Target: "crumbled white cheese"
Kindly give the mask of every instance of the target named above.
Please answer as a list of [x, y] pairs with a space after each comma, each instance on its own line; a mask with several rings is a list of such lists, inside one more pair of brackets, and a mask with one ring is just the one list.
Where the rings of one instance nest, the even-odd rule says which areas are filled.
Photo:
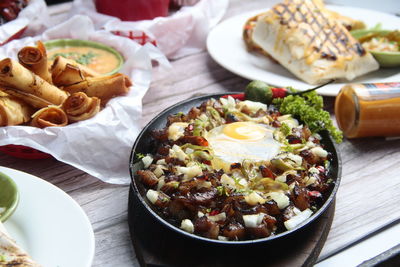
[[200, 218], [204, 216], [206, 214], [202, 213], [204, 212], [198, 211], [198, 215], [196, 215]]
[[146, 156], [142, 158], [142, 161], [144, 165], [144, 168], [148, 168], [152, 163], [153, 162], [153, 158], [149, 155], [146, 155]]
[[180, 228], [187, 232], [192, 233], [194, 232], [194, 226], [191, 220], [187, 219], [183, 219], [185, 220], [182, 220]]
[[287, 230], [289, 230], [293, 229], [298, 225], [305, 221], [306, 220], [311, 216], [313, 212], [309, 209], [305, 209], [305, 210], [294, 216], [288, 220], [284, 222], [284, 224]]
[[225, 221], [226, 219], [226, 214], [225, 212], [221, 212], [221, 213], [214, 215], [210, 216], [210, 215], [207, 216], [209, 220], [216, 222], [219, 221]]
[[255, 191], [244, 197], [245, 201], [250, 205], [264, 204], [266, 201], [266, 199], [265, 199], [257, 193]]
[[270, 193], [266, 194], [268, 196], [276, 202], [279, 208], [279, 209], [283, 209], [287, 207], [290, 203], [288, 195], [287, 197], [283, 192], [268, 192]]
[[188, 125], [188, 123], [182, 122], [175, 122], [170, 125], [168, 129], [168, 139], [171, 140], [175, 141], [179, 139], [180, 137], [184, 136], [184, 133], [185, 129]]
[[323, 158], [327, 157], [328, 153], [327, 151], [322, 148], [318, 146], [313, 148], [312, 147], [311, 151], [313, 154], [319, 157]]
[[153, 204], [155, 204], [158, 199], [159, 195], [160, 194], [156, 191], [151, 189], [149, 189], [146, 194], [147, 199], [149, 199], [149, 201]]
[[244, 215], [242, 216], [243, 218], [244, 223], [246, 227], [252, 227], [252, 228], [256, 227], [261, 224], [262, 221], [265, 215], [264, 213], [258, 213], [260, 214]]

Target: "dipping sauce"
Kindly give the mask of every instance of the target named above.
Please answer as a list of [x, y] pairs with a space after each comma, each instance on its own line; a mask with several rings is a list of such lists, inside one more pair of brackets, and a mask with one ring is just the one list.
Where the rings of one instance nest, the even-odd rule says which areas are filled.
[[101, 74], [107, 74], [114, 71], [119, 67], [121, 63], [121, 59], [111, 52], [107, 50], [93, 47], [85, 46], [68, 46], [66, 47], [62, 47], [50, 49], [48, 52], [49, 65], [50, 65], [57, 56], [62, 56], [67, 58], [72, 59], [83, 65], [87, 66], [92, 69]]
[[335, 114], [339, 127], [347, 138], [352, 138], [374, 136], [400, 136], [400, 82], [394, 82], [392, 83], [351, 84], [343, 87], [336, 98], [335, 107]]

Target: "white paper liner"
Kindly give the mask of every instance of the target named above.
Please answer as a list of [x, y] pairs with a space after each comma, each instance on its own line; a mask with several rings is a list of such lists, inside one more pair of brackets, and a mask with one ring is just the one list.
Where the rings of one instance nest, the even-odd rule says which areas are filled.
[[0, 44], [5, 43], [10, 38], [22, 30], [27, 27], [24, 34], [27, 35], [36, 35], [46, 27], [49, 20], [49, 18], [47, 10], [47, 6], [44, 0], [30, 0], [29, 4], [19, 13], [17, 18], [0, 26]]
[[126, 61], [121, 72], [129, 76], [133, 80], [133, 85], [127, 96], [117, 97], [109, 101], [105, 108], [93, 118], [63, 127], [50, 127], [43, 129], [27, 126], [16, 126], [0, 127], [0, 146], [11, 144], [28, 146], [50, 154], [57, 159], [84, 171], [106, 182], [116, 184], [126, 184], [130, 183], [129, 166], [129, 158], [134, 141], [141, 129], [140, 122], [142, 107], [141, 100], [148, 89], [151, 81], [152, 60], [158, 61], [161, 66], [169, 66], [168, 61], [159, 50], [150, 44], [141, 46], [129, 39], [113, 35], [105, 31], [96, 31], [91, 20], [85, 16], [78, 15], [63, 23], [46, 31], [40, 36], [33, 38], [29, 37], [19, 40], [15, 40], [0, 48], [0, 58], [9, 57], [15, 58], [18, 50], [27, 45], [33, 45], [36, 40], [46, 40], [62, 38], [75, 38], [100, 42], [110, 46], [122, 53]]
[[203, 51], [206, 47], [206, 38], [210, 29], [214, 26], [221, 20], [227, 9], [229, 0], [202, 0], [194, 6], [184, 7], [174, 14], [167, 17], [159, 17], [152, 20], [148, 20], [133, 22], [122, 21], [117, 18], [98, 13], [97, 14], [93, 0], [74, 0], [70, 14], [84, 14], [90, 16], [95, 23], [96, 28], [103, 28], [107, 31], [115, 33], [127, 37], [131, 37], [141, 42], [140, 36], [143, 32], [146, 35], [145, 40], [150, 42], [155, 41], [162, 52], [170, 59], [175, 59]]

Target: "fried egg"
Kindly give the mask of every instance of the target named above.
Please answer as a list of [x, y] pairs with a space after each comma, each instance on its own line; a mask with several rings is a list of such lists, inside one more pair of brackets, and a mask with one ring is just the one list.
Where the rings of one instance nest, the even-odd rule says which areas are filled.
[[229, 172], [231, 163], [241, 163], [246, 159], [254, 161], [260, 161], [269, 160], [279, 153], [281, 144], [273, 138], [273, 134], [274, 128], [265, 125], [252, 122], [236, 122], [216, 127], [209, 131], [205, 137], [213, 151], [212, 167], [216, 169], [222, 169], [226, 172]]

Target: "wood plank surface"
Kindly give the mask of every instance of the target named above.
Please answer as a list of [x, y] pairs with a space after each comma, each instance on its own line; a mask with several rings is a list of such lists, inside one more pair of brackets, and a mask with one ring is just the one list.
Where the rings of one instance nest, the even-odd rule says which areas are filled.
[[[400, 164], [400, 140], [387, 141], [383, 138], [368, 138], [355, 140], [345, 140], [339, 147], [343, 165], [342, 182], [337, 195], [335, 216], [328, 238], [320, 255], [321, 259], [400, 218], [400, 209], [398, 204], [400, 200], [400, 178], [398, 173]], [[22, 160], [0, 153], [0, 165], [19, 170], [38, 176], [54, 184], [66, 192], [80, 204], [92, 223], [96, 240], [96, 248], [93, 266], [137, 266], [138, 262], [131, 245], [127, 221], [128, 186], [119, 186], [106, 184], [75, 168], [53, 159], [37, 160]], [[249, 81], [239, 77], [220, 67], [205, 51], [172, 62], [172, 69], [166, 73], [155, 68], [153, 83], [144, 98], [142, 125], [144, 125], [158, 113], [171, 105], [194, 95], [242, 90]], [[232, 0], [225, 18], [244, 12], [271, 6], [274, 1], [266, 1], [258, 0], [250, 1]], [[332, 113], [334, 98], [325, 98], [328, 110]]]

